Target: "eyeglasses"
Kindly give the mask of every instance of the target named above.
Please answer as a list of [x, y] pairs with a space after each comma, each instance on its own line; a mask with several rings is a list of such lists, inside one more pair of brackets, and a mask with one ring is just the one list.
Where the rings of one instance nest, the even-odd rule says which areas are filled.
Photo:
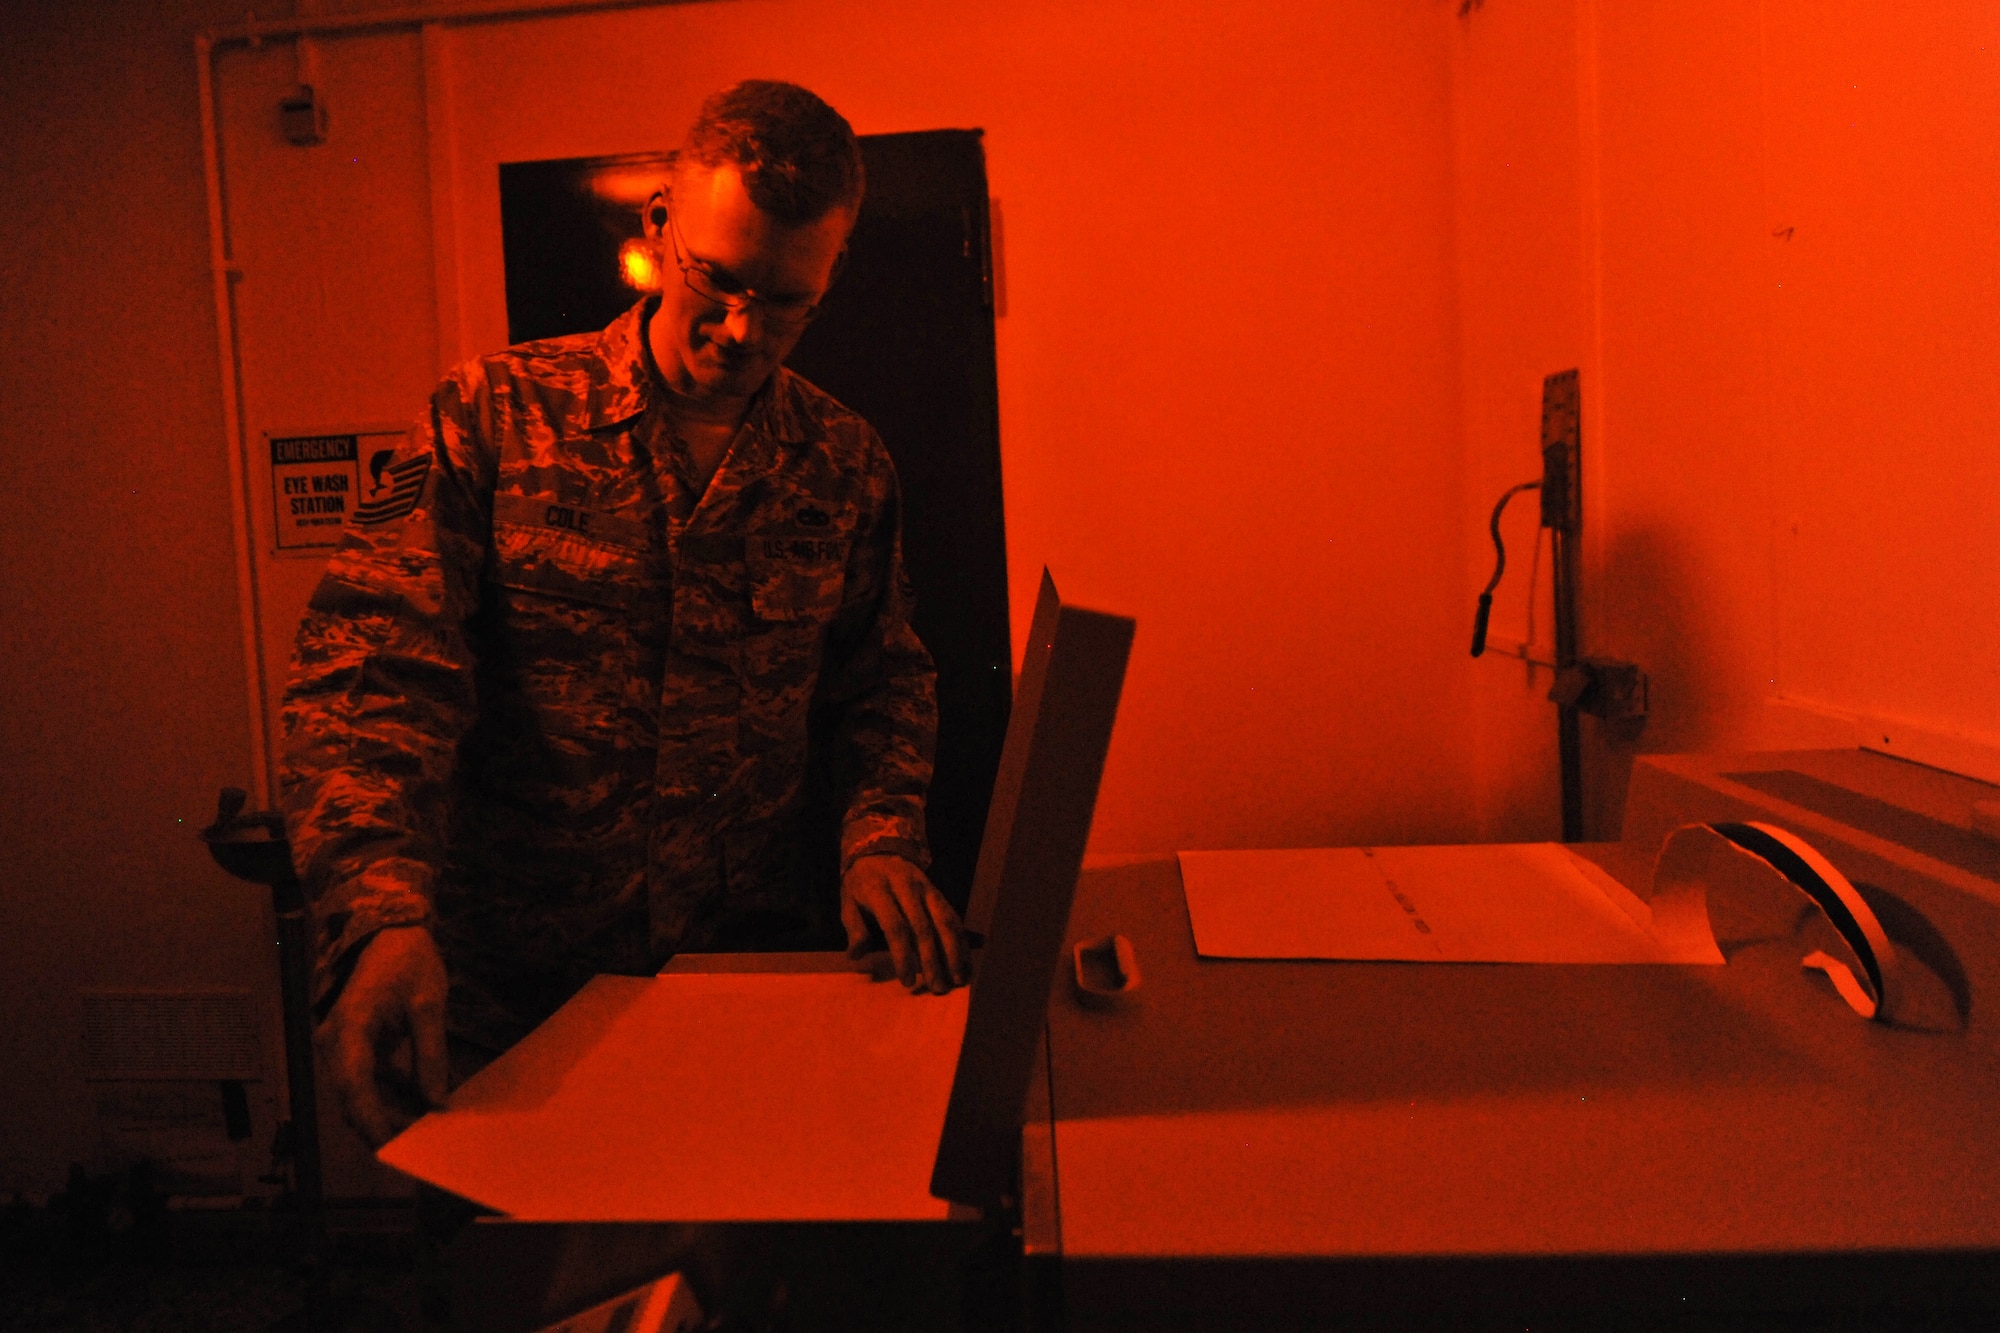
[[[788, 329], [802, 327], [822, 312], [821, 298], [772, 298], [736, 284], [734, 280], [719, 276], [701, 261], [684, 256], [677, 226], [669, 208], [666, 220], [676, 264], [682, 274], [685, 285], [697, 295], [734, 313], [758, 306], [768, 322], [775, 326]], [[829, 289], [845, 262], [844, 248], [837, 258], [828, 282]]]

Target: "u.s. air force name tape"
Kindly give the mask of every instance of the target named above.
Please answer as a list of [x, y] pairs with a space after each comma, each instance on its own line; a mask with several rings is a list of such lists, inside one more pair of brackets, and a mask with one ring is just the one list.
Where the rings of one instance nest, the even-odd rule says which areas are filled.
[[1726, 897], [1732, 909], [1767, 919], [1776, 930], [1803, 936], [1810, 949], [1801, 960], [1802, 966], [1824, 972], [1842, 999], [1863, 1019], [1890, 1018], [1898, 994], [1896, 952], [1872, 910], [1844, 875], [1801, 838], [1769, 823], [1723, 823], [1688, 825], [1671, 834], [1662, 848], [1655, 873], [1654, 896], [1713, 901]]

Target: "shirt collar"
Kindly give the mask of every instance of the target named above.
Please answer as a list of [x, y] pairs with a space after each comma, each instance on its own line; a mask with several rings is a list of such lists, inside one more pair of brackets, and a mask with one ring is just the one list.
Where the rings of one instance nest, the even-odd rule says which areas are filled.
[[[645, 335], [648, 321], [658, 304], [658, 296], [647, 296], [606, 327], [600, 336], [601, 376], [594, 376], [588, 399], [589, 427], [593, 430], [618, 424], [644, 413], [655, 396], [654, 386], [658, 373]], [[801, 411], [801, 392], [793, 374], [781, 365], [753, 397], [746, 421], [762, 434], [782, 443], [801, 443], [807, 438]]]
[[629, 420], [645, 411], [650, 397], [651, 377], [644, 348], [645, 316], [650, 297], [634, 305], [605, 328], [599, 336], [599, 367], [593, 367], [586, 402], [587, 428], [593, 431]]
[[751, 416], [772, 439], [789, 444], [803, 443], [807, 436], [800, 413], [802, 398], [798, 378], [789, 370], [781, 365], [761, 389], [758, 398], [753, 404]]

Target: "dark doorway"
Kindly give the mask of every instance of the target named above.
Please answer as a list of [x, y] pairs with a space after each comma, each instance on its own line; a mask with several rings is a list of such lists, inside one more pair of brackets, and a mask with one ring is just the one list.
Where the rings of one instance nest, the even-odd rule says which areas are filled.
[[[788, 365], [860, 413], [877, 428], [895, 461], [903, 488], [906, 562], [917, 593], [916, 629], [938, 664], [939, 749], [929, 808], [934, 882], [962, 912], [968, 896], [1011, 699], [1011, 662], [998, 430], [988, 198], [980, 131], [945, 130], [861, 137], [869, 187], [841, 279]], [[619, 277], [619, 248], [641, 232], [639, 207], [665, 174], [665, 153], [501, 165], [501, 206], [510, 334], [515, 342], [604, 327], [637, 298]]]

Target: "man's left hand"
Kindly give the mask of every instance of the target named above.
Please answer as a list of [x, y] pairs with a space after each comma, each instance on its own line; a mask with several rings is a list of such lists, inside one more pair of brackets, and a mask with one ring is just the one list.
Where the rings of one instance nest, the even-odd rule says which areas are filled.
[[918, 867], [898, 855], [880, 854], [857, 858], [844, 877], [841, 891], [840, 914], [847, 936], [849, 956], [858, 957], [866, 950], [869, 918], [879, 925], [899, 978], [908, 988], [942, 994], [969, 979], [969, 946], [958, 914]]

